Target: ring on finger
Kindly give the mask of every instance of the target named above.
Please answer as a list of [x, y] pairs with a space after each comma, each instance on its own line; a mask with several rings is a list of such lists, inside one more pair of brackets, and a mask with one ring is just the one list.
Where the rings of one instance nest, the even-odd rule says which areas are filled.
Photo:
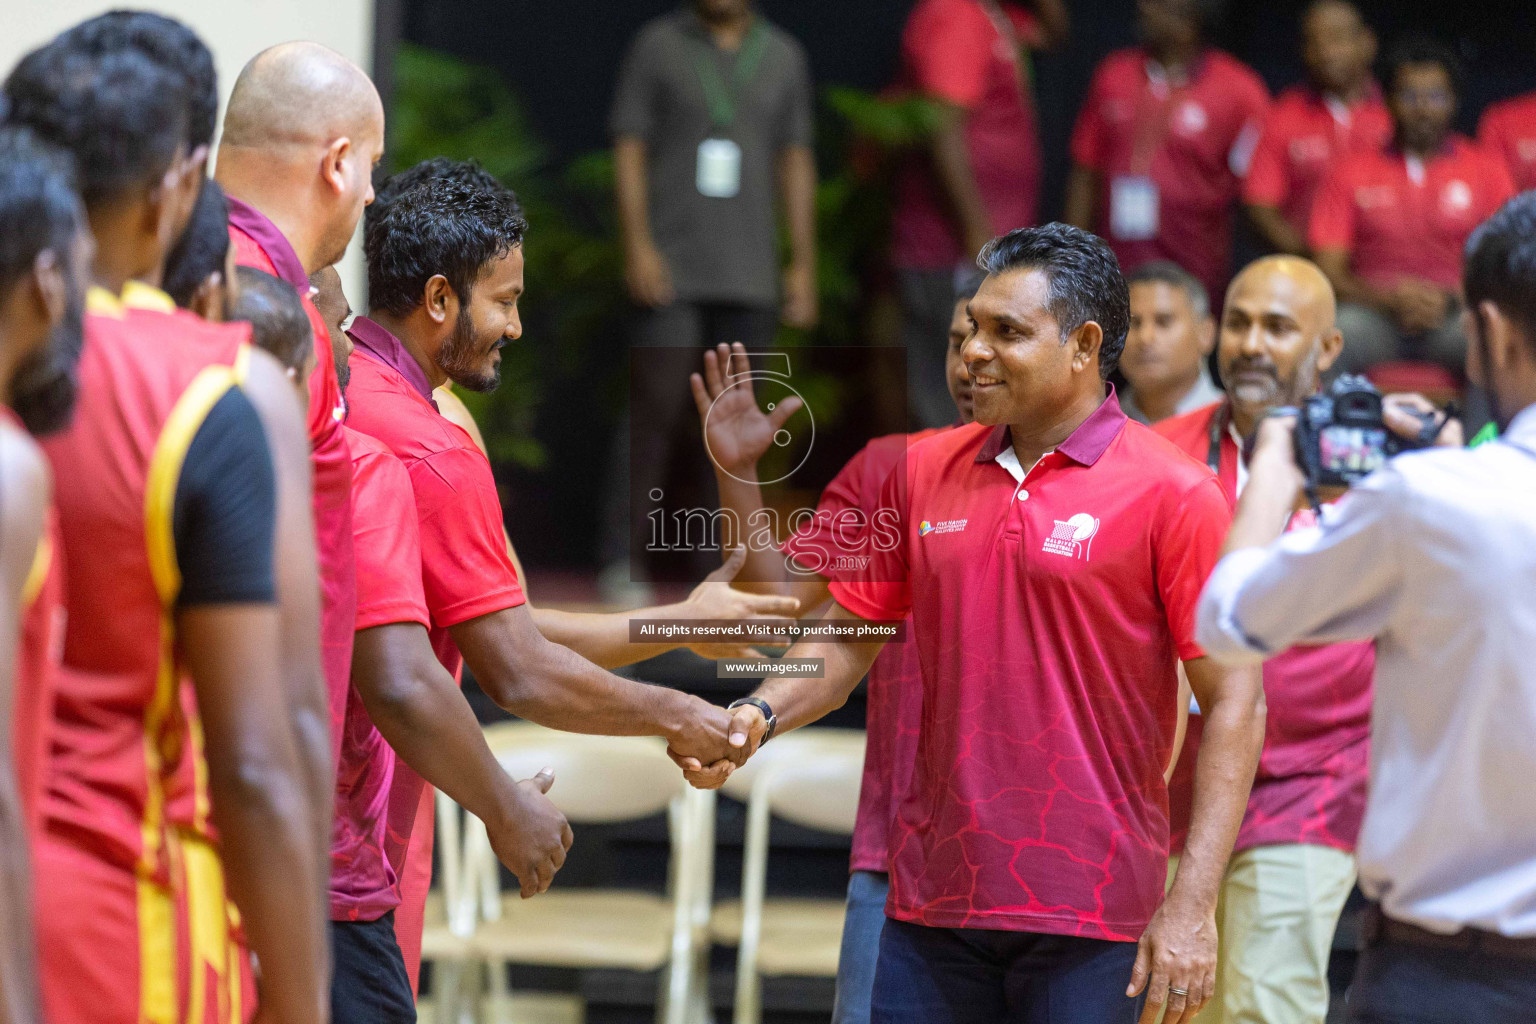
[[1170, 986], [1168, 990], [1170, 994], [1188, 998], [1189, 993], [1188, 990]]

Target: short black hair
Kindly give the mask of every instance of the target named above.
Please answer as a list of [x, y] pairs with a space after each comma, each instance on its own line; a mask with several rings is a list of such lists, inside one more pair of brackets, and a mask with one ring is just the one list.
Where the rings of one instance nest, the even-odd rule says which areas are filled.
[[522, 244], [526, 225], [514, 193], [499, 184], [492, 188], [453, 178], [428, 178], [397, 194], [365, 230], [370, 308], [405, 317], [422, 303], [425, 284], [434, 275], [443, 275], [463, 303], [467, 301], [478, 278], [488, 266]]
[[236, 271], [240, 294], [230, 313], [230, 320], [249, 322], [252, 328], [252, 344], [276, 357], [286, 368], [301, 369], [314, 344], [314, 331], [297, 291], [292, 285], [262, 270], [242, 265]]
[[1536, 351], [1536, 191], [1527, 191], [1513, 197], [1471, 233], [1465, 246], [1463, 290], [1468, 307], [1475, 311], [1481, 302], [1492, 302], [1507, 317], [1520, 326], [1532, 348]]
[[1142, 265], [1126, 278], [1128, 289], [1136, 284], [1153, 282], [1165, 284], [1185, 291], [1197, 321], [1211, 315], [1209, 294], [1203, 283], [1178, 264], [1167, 260], [1160, 260]]
[[1445, 70], [1454, 92], [1459, 99], [1463, 94], [1465, 72], [1463, 64], [1451, 46], [1431, 36], [1423, 34], [1413, 34], [1397, 40], [1389, 49], [1383, 61], [1381, 80], [1389, 92], [1395, 88], [1397, 75], [1405, 65], [1437, 64]]
[[[505, 189], [502, 183], [474, 159], [462, 161], [440, 156], [427, 159], [383, 179], [376, 185], [374, 201], [366, 207], [364, 213], [365, 227], [384, 213], [398, 196], [424, 181], [431, 180], [451, 180], [492, 191]], [[512, 198], [518, 217], [524, 216], [514, 193]]]
[[180, 155], [186, 139], [187, 107], [183, 80], [134, 49], [93, 57], [55, 42], [26, 54], [7, 79], [3, 89], [11, 105], [10, 119], [33, 128], [45, 140], [71, 153], [76, 162], [80, 195], [89, 206], [156, 182]]
[[186, 229], [167, 258], [162, 285], [163, 289], [179, 306], [189, 307], [198, 289], [211, 274], [224, 271], [230, 246], [227, 200], [220, 186], [211, 179], [205, 179], [202, 185]]
[[1129, 326], [1129, 291], [1115, 255], [1102, 239], [1086, 231], [1061, 223], [1052, 223], [1038, 227], [1016, 229], [986, 244], [977, 259], [978, 266], [989, 275], [1034, 268], [1047, 275], [1049, 308], [1059, 325], [1062, 341], [1090, 320], [1100, 326], [1103, 336], [1099, 356], [1100, 375], [1106, 380], [1117, 366]]
[[84, 296], [73, 289], [73, 243], [86, 224], [81, 203], [74, 189], [74, 163], [64, 152], [44, 142], [25, 126], [0, 126], [0, 289], [8, 293], [34, 266], [40, 253], [54, 251], [70, 292], [65, 316], [47, 343], [20, 363], [11, 382], [11, 407], [28, 430], [39, 437], [63, 428], [71, 417], [78, 389], [77, 364], [83, 341], [81, 320]]
[[19, 279], [32, 270], [39, 255], [52, 249], [62, 261], [67, 258], [76, 236], [84, 222], [80, 201], [75, 191], [73, 163], [66, 153], [40, 139], [34, 132], [24, 126], [0, 125], [0, 292], [9, 292]]
[[183, 78], [188, 108], [188, 131], [190, 148], [213, 143], [219, 100], [216, 66], [211, 51], [197, 33], [180, 21], [152, 11], [117, 9], [88, 19], [67, 30], [58, 37], [58, 43], [97, 57], [127, 49], [138, 50], [161, 67]]

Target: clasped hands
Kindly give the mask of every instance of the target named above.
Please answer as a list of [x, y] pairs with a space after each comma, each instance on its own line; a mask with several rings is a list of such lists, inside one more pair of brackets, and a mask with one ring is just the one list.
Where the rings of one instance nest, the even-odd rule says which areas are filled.
[[762, 712], [755, 706], [747, 704], [730, 711], [698, 699], [693, 718], [669, 743], [668, 754], [682, 770], [688, 782], [698, 789], [718, 789], [735, 769], [745, 763], [760, 746], [768, 727]]

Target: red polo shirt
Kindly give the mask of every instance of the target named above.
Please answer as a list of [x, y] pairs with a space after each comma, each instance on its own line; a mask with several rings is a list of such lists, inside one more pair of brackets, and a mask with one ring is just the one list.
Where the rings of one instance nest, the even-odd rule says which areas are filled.
[[230, 235], [238, 263], [274, 274], [296, 289], [314, 330], [316, 365], [309, 382], [308, 426], [312, 452], [314, 517], [322, 602], [321, 611], [322, 664], [328, 690], [333, 760], [339, 750], [348, 690], [355, 614], [356, 588], [350, 504], [351, 460], [341, 427], [346, 411], [339, 385], [326, 323], [310, 298], [311, 287], [299, 258], [282, 232], [259, 210], [229, 195]]
[[[1172, 83], [1143, 49], [1133, 47], [1107, 56], [1095, 73], [1072, 136], [1071, 153], [1075, 163], [1101, 176], [1097, 232], [1109, 242], [1126, 273], [1152, 260], [1173, 260], [1203, 281], [1214, 299], [1223, 294], [1231, 263], [1232, 208], [1269, 105], [1268, 92], [1256, 72], [1222, 51], [1208, 50], [1192, 65], [1187, 83]], [[1148, 180], [1155, 189], [1156, 228], [1151, 237], [1137, 238], [1150, 224], [1145, 215], [1127, 216], [1119, 233], [1115, 230], [1117, 210], [1148, 206], [1147, 190], [1136, 183]], [[1139, 223], [1138, 232], [1126, 230], [1126, 221]]]
[[[1035, 107], [1024, 48], [1038, 44], [1041, 30], [1033, 15], [1011, 3], [990, 4], [977, 0], [920, 0], [909, 16], [902, 39], [902, 89], [962, 108], [964, 135], [971, 168], [995, 235], [1036, 223], [1042, 167]], [[946, 195], [925, 153], [906, 164], [898, 181], [893, 226], [893, 255], [896, 266], [907, 269], [949, 269], [976, 256], [963, 252], [963, 239]]]
[[911, 616], [924, 687], [914, 773], [892, 828], [890, 916], [927, 925], [1051, 933], [1135, 941], [1163, 898], [1169, 821], [1163, 778], [1178, 718], [1176, 662], [1203, 656], [1193, 639], [1197, 599], [1231, 521], [1227, 502], [1210, 471], [1149, 430], [1126, 419], [1113, 393], [1063, 444], [1016, 478], [1006, 427], [957, 426], [909, 448], [903, 500], [895, 474], [882, 494], [882, 505], [906, 510], [894, 543], [879, 546], [859, 579], [830, 583], [836, 601], [868, 620]]
[[1488, 151], [1502, 159], [1517, 191], [1536, 189], [1536, 91], [1496, 103], [1486, 109], [1479, 123], [1478, 141]]
[[[1263, 845], [1306, 843], [1353, 851], [1363, 817], [1368, 775], [1369, 734], [1374, 664], [1374, 644], [1365, 642], [1294, 647], [1263, 663], [1263, 680], [1268, 709], [1263, 753], [1235, 848], [1239, 851]], [[1194, 768], [1203, 719], [1191, 714], [1189, 728], [1169, 790], [1171, 822], [1170, 853], [1183, 851], [1192, 804]], [[1152, 428], [1192, 456], [1206, 461], [1211, 451], [1211, 429], [1226, 405], [1221, 401], [1161, 422]], [[1235, 441], [1225, 429], [1219, 431], [1219, 479], [1228, 499], [1236, 503], [1238, 451]], [[1291, 529], [1311, 524], [1309, 512], [1293, 517]]]
[[1321, 94], [1308, 85], [1295, 85], [1280, 95], [1270, 113], [1241, 189], [1245, 203], [1278, 208], [1301, 235], [1306, 235], [1313, 200], [1327, 170], [1344, 154], [1381, 148], [1391, 139], [1393, 123], [1374, 83], [1367, 94], [1351, 106]]
[[[1469, 233], [1513, 194], [1513, 187], [1502, 163], [1461, 136], [1451, 136], [1440, 152], [1422, 163], [1412, 162], [1393, 146], [1347, 155], [1326, 178], [1313, 207], [1308, 240], [1313, 250], [1349, 250], [1352, 271], [1371, 285], [1388, 289], [1404, 278], [1422, 279], [1452, 291], [1460, 287], [1463, 249]], [[1414, 166], [1422, 168], [1422, 174], [1411, 173]]]
[[[349, 425], [381, 441], [404, 465], [412, 487], [421, 551], [420, 568], [429, 624], [429, 638], [441, 664], [455, 676], [463, 663], [448, 628], [474, 618], [523, 604], [525, 599], [506, 548], [501, 509], [490, 464], [465, 431], [438, 414], [427, 377], [396, 337], [372, 320], [359, 315], [348, 332], [356, 345], [351, 365]], [[404, 763], [397, 763], [389, 803], [386, 854], [398, 877], [402, 869], [421, 798], [423, 780]]]
[[[867, 692], [866, 753], [851, 853], [850, 871], [888, 872], [889, 866], [888, 837], [899, 799], [910, 784], [922, 703], [921, 669], [909, 619], [907, 640], [886, 645], [869, 671]], [[876, 539], [875, 524], [885, 483], [903, 464], [909, 446], [946, 428], [875, 438], [851, 459], [823, 491], [815, 519], [787, 539], [782, 550], [802, 566], [829, 580], [854, 578], [859, 561], [869, 556]]]
[[[388, 809], [397, 756], [373, 724], [355, 687], [348, 694], [336, 783], [330, 884], [331, 918], [340, 921], [374, 921], [399, 905], [398, 872], [386, 855]], [[346, 428], [353, 469], [352, 506], [358, 588], [357, 631], [398, 623], [430, 624], [422, 587], [420, 543], [411, 481], [403, 465], [381, 441]]]

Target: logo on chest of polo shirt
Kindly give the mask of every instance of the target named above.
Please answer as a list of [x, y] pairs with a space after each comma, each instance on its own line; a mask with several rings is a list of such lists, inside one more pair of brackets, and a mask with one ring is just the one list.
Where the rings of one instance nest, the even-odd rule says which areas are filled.
[[1519, 159], [1523, 162], [1529, 163], [1536, 162], [1536, 139], [1522, 138], [1516, 142], [1516, 152]]
[[1065, 521], [1055, 520], [1053, 532], [1045, 539], [1042, 549], [1043, 553], [1051, 553], [1070, 558], [1081, 558], [1088, 561], [1091, 550], [1091, 543], [1099, 528], [1100, 520], [1085, 513], [1077, 513]]
[[1466, 182], [1456, 179], [1447, 183], [1442, 191], [1441, 198], [1442, 208], [1448, 213], [1458, 213], [1466, 211], [1472, 205], [1473, 199], [1472, 190]]
[[968, 523], [968, 519], [958, 519], [932, 523], [926, 520], [920, 521], [919, 530], [920, 536], [926, 537], [932, 534], [940, 534], [955, 533], [963, 531]]

